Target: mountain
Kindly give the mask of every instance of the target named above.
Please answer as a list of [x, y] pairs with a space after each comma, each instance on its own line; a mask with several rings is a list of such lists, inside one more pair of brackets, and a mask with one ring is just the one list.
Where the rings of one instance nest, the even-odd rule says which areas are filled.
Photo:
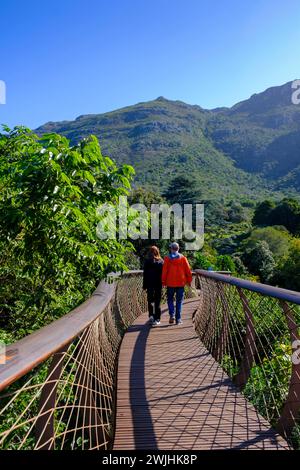
[[220, 108], [208, 110], [178, 101], [173, 101], [160, 97], [152, 101], [141, 103], [104, 114], [83, 115], [72, 121], [50, 122], [36, 129], [38, 134], [56, 132], [66, 136], [74, 143], [91, 134], [95, 134], [99, 140], [104, 154], [108, 154], [118, 162], [132, 164], [136, 170], [136, 185], [142, 185], [163, 192], [173, 176], [190, 174], [196, 178], [198, 187], [202, 189], [204, 199], [215, 198], [263, 198], [272, 192], [278, 197], [284, 193], [300, 189], [300, 107], [291, 103], [292, 89], [291, 82], [280, 87], [271, 88], [229, 108]]
[[286, 175], [300, 164], [300, 106], [292, 103], [292, 81], [282, 86], [274, 87], [268, 89], [262, 93], [256, 94], [249, 99], [241, 102], [229, 109], [214, 110], [213, 115], [208, 121], [206, 133], [220, 151], [234, 160], [239, 167], [249, 172], [259, 173], [267, 178], [276, 179]]

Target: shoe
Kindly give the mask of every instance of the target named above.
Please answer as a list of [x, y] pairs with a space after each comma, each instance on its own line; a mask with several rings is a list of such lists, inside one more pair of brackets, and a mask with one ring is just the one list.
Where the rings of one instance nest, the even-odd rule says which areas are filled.
[[154, 318], [155, 317], [151, 316], [149, 318], [149, 322], [151, 325], [154, 321]]
[[160, 325], [160, 321], [159, 320], [155, 320], [152, 324], [153, 327], [157, 327], [156, 326]]
[[181, 319], [177, 321], [176, 320], [176, 325], [179, 325], [183, 323]]
[[175, 322], [175, 318], [171, 316], [170, 315], [169, 324], [174, 324]]

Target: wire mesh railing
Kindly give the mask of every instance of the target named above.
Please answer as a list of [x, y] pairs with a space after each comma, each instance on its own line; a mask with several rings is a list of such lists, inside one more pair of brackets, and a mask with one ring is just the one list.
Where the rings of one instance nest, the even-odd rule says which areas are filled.
[[[90, 299], [67, 315], [7, 348], [6, 352], [7, 362], [0, 366], [0, 449], [110, 449], [114, 434], [116, 374], [119, 347], [124, 333], [139, 315], [147, 310], [146, 294], [142, 287], [142, 271], [136, 271], [117, 276], [112, 276], [109, 281], [102, 281]], [[186, 298], [198, 296], [198, 307], [194, 316], [195, 328], [201, 340], [212, 355], [262, 415], [285, 437], [299, 447], [300, 372], [300, 294], [215, 273], [197, 270], [194, 275], [192, 286], [186, 290]], [[162, 303], [167, 300], [164, 290]]]
[[[137, 317], [147, 309], [146, 293], [143, 289], [142, 271], [135, 271], [118, 276], [114, 275], [110, 277], [110, 282], [102, 281], [91, 298], [79, 307], [60, 319], [7, 348], [7, 362], [0, 367], [0, 449], [28, 450], [77, 449], [107, 449], [111, 447], [114, 431], [115, 391], [116, 370], [119, 347], [124, 333]], [[186, 289], [186, 297], [195, 296], [194, 287]], [[163, 303], [167, 299], [163, 292]]]
[[146, 297], [142, 287], [142, 277], [138, 272], [124, 275], [113, 282], [102, 282], [89, 300], [68, 315], [8, 348], [8, 355], [11, 348], [17, 351], [14, 359], [0, 367], [1, 406], [0, 417], [0, 444], [2, 449], [105, 449], [109, 448], [113, 433], [115, 376], [116, 362], [119, 347], [123, 334], [127, 327], [146, 307]]
[[264, 285], [196, 269], [198, 286], [201, 292], [199, 306], [194, 318], [196, 330], [205, 346], [245, 395], [255, 406], [260, 413], [286, 438], [292, 441], [297, 448], [300, 443], [299, 420], [300, 400], [300, 294], [295, 292]]

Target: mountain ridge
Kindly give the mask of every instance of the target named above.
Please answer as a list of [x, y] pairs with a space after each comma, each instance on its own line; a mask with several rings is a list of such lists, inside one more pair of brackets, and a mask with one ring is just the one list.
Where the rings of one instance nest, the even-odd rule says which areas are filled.
[[193, 174], [203, 186], [204, 191], [208, 197], [237, 196], [252, 197], [256, 187], [260, 188], [263, 194], [279, 191], [298, 191], [300, 184], [300, 106], [292, 104], [292, 81], [283, 85], [269, 88], [263, 92], [254, 94], [247, 100], [243, 100], [229, 108], [224, 107], [208, 110], [198, 105], [191, 105], [179, 100], [170, 100], [161, 96], [151, 101], [142, 102], [105, 113], [81, 115], [72, 121], [49, 122], [35, 130], [39, 134], [56, 132], [66, 136], [73, 144], [92, 133], [98, 137], [104, 153], [108, 154], [118, 162], [132, 164], [137, 169], [137, 183], [161, 191], [167, 186], [171, 174]]

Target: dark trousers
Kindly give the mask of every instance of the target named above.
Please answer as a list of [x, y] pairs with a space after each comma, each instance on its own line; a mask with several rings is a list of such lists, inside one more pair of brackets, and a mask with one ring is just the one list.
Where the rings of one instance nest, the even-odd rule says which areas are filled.
[[160, 305], [161, 301], [162, 289], [161, 287], [149, 287], [151, 288], [147, 288], [147, 295], [148, 305], [149, 317], [152, 316], [154, 317], [154, 320], [160, 320], [161, 314], [161, 310]]

